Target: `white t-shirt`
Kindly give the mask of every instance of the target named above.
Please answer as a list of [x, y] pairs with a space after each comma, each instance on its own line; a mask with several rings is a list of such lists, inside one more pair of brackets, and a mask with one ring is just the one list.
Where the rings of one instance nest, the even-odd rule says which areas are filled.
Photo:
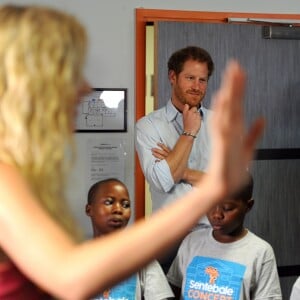
[[213, 237], [211, 228], [203, 228], [191, 233], [185, 238], [180, 247], [177, 256], [173, 262], [168, 273], [167, 277], [170, 283], [181, 288], [181, 299], [218, 299], [243, 300], [264, 299], [281, 300], [282, 298], [280, 285], [276, 262], [272, 247], [268, 243], [252, 233], [249, 232], [241, 239], [232, 243], [221, 243], [215, 240]]
[[156, 300], [163, 300], [167, 299], [174, 298], [174, 295], [170, 287], [165, 275], [157, 261], [154, 261], [151, 263], [136, 274], [110, 289], [108, 289], [104, 292], [96, 297], [93, 298], [93, 300]]
[[290, 297], [290, 300], [299, 300], [300, 298], [300, 276], [299, 276], [295, 283], [294, 283]]

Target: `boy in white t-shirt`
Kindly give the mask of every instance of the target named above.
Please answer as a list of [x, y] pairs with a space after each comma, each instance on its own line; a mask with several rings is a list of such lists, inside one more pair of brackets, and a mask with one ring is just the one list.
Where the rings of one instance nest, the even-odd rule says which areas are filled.
[[253, 177], [249, 174], [247, 184], [242, 187], [239, 192], [211, 209], [207, 215], [212, 227], [197, 230], [189, 234], [184, 240], [172, 264], [167, 276], [175, 294], [176, 299], [194, 299], [243, 300], [264, 299], [281, 300], [282, 297], [275, 256], [271, 245], [248, 230], [243, 225], [246, 214], [250, 211], [254, 203], [252, 198], [253, 182]]
[[[114, 177], [98, 182], [91, 186], [88, 193], [88, 202], [86, 205], [86, 214], [90, 217], [93, 229], [94, 238], [97, 238], [117, 230], [124, 229], [127, 225], [131, 215], [131, 206], [130, 199], [127, 187], [119, 180]], [[174, 296], [163, 271], [157, 261], [154, 261], [134, 275], [117, 285], [108, 289], [103, 293], [94, 297], [93, 300], [100, 300], [104, 299], [115, 300], [123, 299], [130, 300], [160, 300], [173, 299]], [[135, 251], [141, 251], [139, 248]], [[126, 256], [123, 260], [126, 261]]]

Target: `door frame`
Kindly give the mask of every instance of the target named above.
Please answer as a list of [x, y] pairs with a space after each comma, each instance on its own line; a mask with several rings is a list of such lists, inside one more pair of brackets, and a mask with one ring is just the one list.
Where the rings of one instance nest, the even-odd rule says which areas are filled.
[[[137, 8], [135, 11], [135, 122], [145, 115], [145, 104], [146, 86], [145, 82], [146, 66], [146, 24], [158, 21], [194, 22], [203, 23], [228, 23], [229, 18], [257, 19], [280, 20], [300, 20], [300, 14], [276, 14], [254, 13], [224, 12], [191, 11], [168, 10], [150, 9]], [[145, 217], [145, 178], [142, 171], [136, 151], [135, 152], [135, 220]]]

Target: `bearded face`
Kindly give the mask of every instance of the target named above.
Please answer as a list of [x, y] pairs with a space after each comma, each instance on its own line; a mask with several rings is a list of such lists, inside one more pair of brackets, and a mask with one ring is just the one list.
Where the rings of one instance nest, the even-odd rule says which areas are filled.
[[208, 70], [207, 63], [203, 63], [193, 60], [189, 60], [184, 63], [182, 71], [176, 75], [174, 71], [171, 70], [169, 74], [169, 79], [171, 83], [172, 87], [172, 102], [181, 112], [184, 104], [187, 104], [191, 107], [199, 107], [205, 96], [207, 88], [208, 78]]

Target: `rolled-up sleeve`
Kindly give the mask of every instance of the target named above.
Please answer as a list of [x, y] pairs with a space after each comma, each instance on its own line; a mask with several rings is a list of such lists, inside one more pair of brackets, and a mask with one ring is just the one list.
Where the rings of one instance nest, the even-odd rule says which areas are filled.
[[[160, 191], [167, 192], [171, 190], [175, 183], [172, 176], [168, 163], [164, 160], [158, 161], [153, 155], [151, 149], [158, 147], [157, 142], [166, 143], [162, 139], [156, 127], [153, 123], [151, 119], [147, 117], [144, 117], [138, 121], [136, 125], [136, 149], [143, 172], [149, 184], [154, 188]], [[163, 127], [159, 129], [163, 131]]]

